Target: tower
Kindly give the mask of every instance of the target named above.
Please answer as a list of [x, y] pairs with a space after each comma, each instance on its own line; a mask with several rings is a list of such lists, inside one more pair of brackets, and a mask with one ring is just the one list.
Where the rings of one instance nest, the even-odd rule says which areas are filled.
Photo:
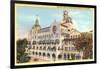
[[39, 21], [38, 16], [37, 16], [34, 24], [32, 28], [32, 31], [36, 32], [40, 32], [39, 31], [41, 28], [40, 24], [39, 26]]
[[72, 23], [72, 18], [68, 15], [68, 11], [66, 10], [64, 10], [63, 17], [63, 21], [67, 23]]

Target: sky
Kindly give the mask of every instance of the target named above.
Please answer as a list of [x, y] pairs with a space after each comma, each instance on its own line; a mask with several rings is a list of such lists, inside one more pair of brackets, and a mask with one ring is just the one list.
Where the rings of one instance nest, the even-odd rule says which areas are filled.
[[80, 8], [74, 7], [75, 8], [69, 7], [67, 7], [67, 6], [63, 8], [62, 7], [58, 8], [55, 8], [51, 7], [53, 8], [43, 7], [38, 7], [34, 6], [36, 7], [26, 5], [24, 6], [16, 5], [15, 8], [16, 8], [15, 13], [15, 19], [17, 27], [17, 31], [20, 38], [21, 37], [27, 32], [31, 30], [33, 25], [34, 25], [34, 22], [37, 16], [38, 16], [40, 24], [42, 28], [50, 26], [55, 20], [58, 22], [60, 22], [63, 18], [63, 11], [66, 9], [68, 11], [69, 15], [72, 19], [73, 23], [78, 31], [83, 32], [84, 32], [88, 31], [93, 30], [94, 16], [93, 17], [94, 12], [93, 9]]

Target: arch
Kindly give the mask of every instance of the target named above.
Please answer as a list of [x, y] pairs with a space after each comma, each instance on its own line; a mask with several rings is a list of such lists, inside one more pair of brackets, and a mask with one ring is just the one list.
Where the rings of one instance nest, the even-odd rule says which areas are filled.
[[50, 53], [47, 53], [47, 57], [50, 58]]
[[35, 45], [36, 43], [36, 41], [33, 41], [32, 44]]
[[38, 45], [36, 48], [38, 49]]
[[52, 47], [52, 51], [56, 51], [56, 47], [54, 47], [56, 46]]
[[68, 59], [67, 58], [67, 56], [64, 52], [64, 60]]
[[60, 53], [58, 56], [58, 59], [62, 59], [62, 55]]
[[42, 50], [42, 46], [40, 46], [39, 50]]
[[46, 46], [45, 47], [44, 45], [43, 50], [46, 50]]
[[34, 52], [33, 50], [33, 54], [34, 56]]
[[49, 47], [46, 49], [50, 51], [50, 47]]
[[58, 47], [58, 50], [60, 50], [60, 47]]
[[36, 52], [36, 55], [38, 55], [38, 52]]
[[52, 57], [55, 62], [56, 56], [53, 52]]
[[33, 49], [35, 49], [35, 46], [33, 46]]
[[39, 52], [39, 56], [41, 56], [41, 52]]
[[43, 57], [44, 56], [47, 54], [43, 53]]

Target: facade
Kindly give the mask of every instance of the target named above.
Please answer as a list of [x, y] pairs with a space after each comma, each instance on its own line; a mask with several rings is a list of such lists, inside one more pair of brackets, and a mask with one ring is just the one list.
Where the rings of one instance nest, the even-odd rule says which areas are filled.
[[51, 61], [66, 60], [78, 60], [82, 59], [83, 55], [82, 52], [78, 51], [75, 47], [74, 45], [75, 41], [79, 36], [80, 38], [80, 32], [77, 31], [74, 26], [72, 19], [69, 15], [67, 10], [66, 9], [63, 13], [63, 18], [61, 22], [57, 22], [55, 19], [54, 22], [48, 27], [42, 28], [39, 24], [39, 22], [38, 17], [35, 21], [35, 23], [32, 27], [32, 31], [31, 29], [30, 34], [28, 38], [29, 41], [28, 48], [26, 51], [31, 58], [35, 58], [43, 60]]

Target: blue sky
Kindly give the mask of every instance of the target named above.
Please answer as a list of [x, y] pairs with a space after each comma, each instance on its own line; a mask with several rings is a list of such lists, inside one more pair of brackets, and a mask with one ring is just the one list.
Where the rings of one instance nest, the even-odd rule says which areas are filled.
[[31, 30], [31, 29], [34, 24], [34, 22], [36, 18], [37, 15], [39, 18], [40, 23], [41, 27], [45, 27], [50, 26], [51, 22], [52, 24], [53, 22], [56, 18], [56, 22], [57, 20], [58, 22], [62, 20], [63, 18], [63, 13], [64, 9], [67, 9], [69, 13], [69, 16], [72, 17], [72, 18], [77, 30], [81, 32], [85, 32], [93, 29], [93, 18], [94, 20], [93, 16], [94, 18], [93, 13], [94, 15], [93, 9], [87, 9], [71, 8], [68, 7], [64, 8], [48, 8], [44, 7], [40, 8], [40, 7], [24, 6], [16, 6], [16, 12], [15, 14], [17, 15], [15, 21], [16, 19], [18, 29], [17, 27], [17, 29], [19, 32], [20, 37], [22, 35], [30, 30]]

